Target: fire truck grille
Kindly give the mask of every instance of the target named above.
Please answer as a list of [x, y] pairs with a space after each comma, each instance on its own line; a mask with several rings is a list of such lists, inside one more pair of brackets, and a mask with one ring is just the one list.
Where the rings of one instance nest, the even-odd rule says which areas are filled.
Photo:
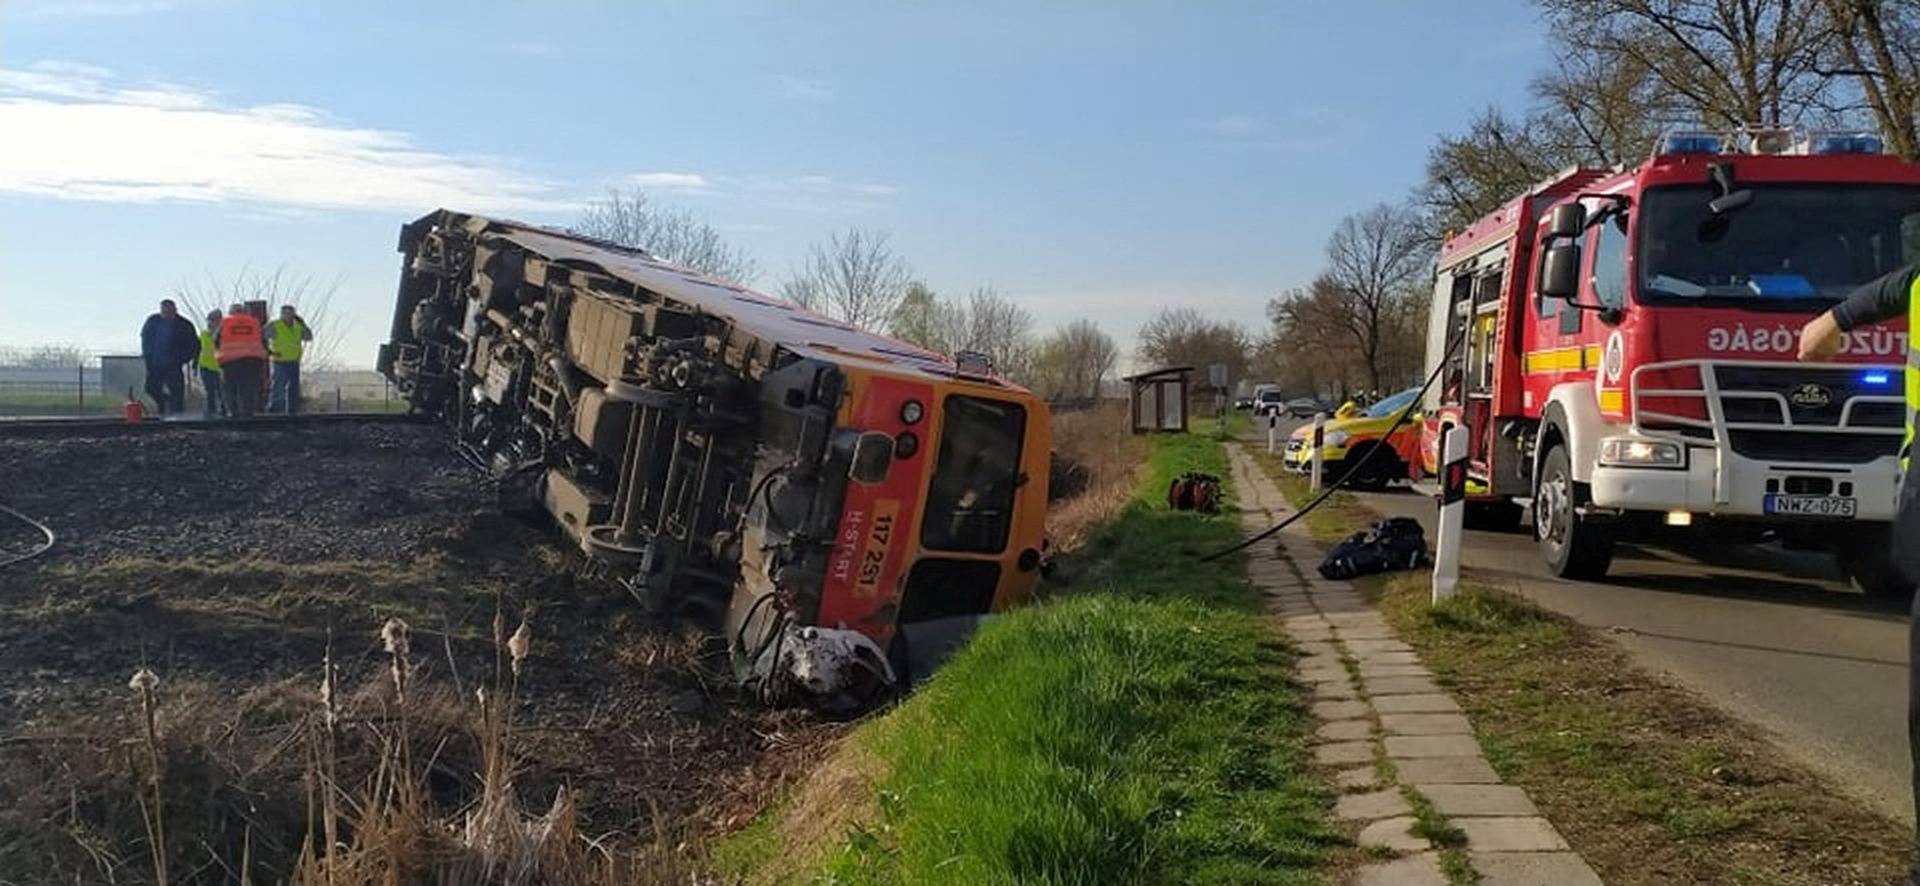
[[1668, 387], [1652, 386], [1652, 393], [1636, 398], [1635, 407], [1641, 428], [1710, 442], [1723, 432], [1730, 449], [1742, 456], [1764, 461], [1860, 464], [1898, 453], [1905, 416], [1897, 387], [1886, 382], [1900, 371], [1891, 367], [1808, 367], [1792, 364], [1767, 365], [1705, 363], [1675, 365], [1700, 368], [1704, 388], [1659, 377]]
[[1904, 417], [1898, 402], [1855, 402], [1848, 413], [1848, 403], [1858, 397], [1892, 396], [1898, 393], [1887, 387], [1871, 388], [1861, 383], [1860, 371], [1841, 369], [1809, 369], [1791, 366], [1767, 367], [1718, 365], [1713, 368], [1723, 413], [1729, 423], [1786, 425], [1790, 422], [1794, 425], [1839, 426], [1844, 413], [1849, 427], [1902, 428]]
[[1732, 450], [1743, 456], [1759, 460], [1784, 461], [1822, 461], [1858, 464], [1897, 454], [1902, 437], [1885, 434], [1853, 434], [1811, 431], [1776, 431], [1732, 430], [1729, 434]]

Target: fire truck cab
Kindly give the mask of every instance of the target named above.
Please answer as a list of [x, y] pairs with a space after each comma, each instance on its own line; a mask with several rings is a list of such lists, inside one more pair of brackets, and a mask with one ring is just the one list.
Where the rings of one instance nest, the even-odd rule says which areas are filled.
[[1426, 402], [1422, 460], [1432, 473], [1443, 432], [1456, 425], [1469, 433], [1469, 521], [1514, 527], [1529, 510], [1542, 555], [1555, 575], [1591, 579], [1606, 575], [1617, 540], [1658, 541], [1693, 532], [1733, 541], [1770, 540], [1835, 553], [1842, 569], [1869, 594], [1910, 592], [1888, 563], [1889, 522], [1894, 514], [1903, 423], [1904, 320], [1854, 331], [1831, 363], [1796, 360], [1800, 326], [1861, 285], [1920, 257], [1920, 167], [1880, 153], [1875, 137], [1769, 131], [1669, 136], [1653, 157], [1631, 170], [1570, 169], [1445, 239], [1439, 259], [1428, 337], [1428, 371], [1444, 370]]

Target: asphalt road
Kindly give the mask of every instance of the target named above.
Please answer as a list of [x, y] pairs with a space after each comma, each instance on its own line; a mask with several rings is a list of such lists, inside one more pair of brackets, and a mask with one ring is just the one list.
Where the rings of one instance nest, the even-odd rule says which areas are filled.
[[[1842, 579], [1826, 556], [1765, 546], [1695, 546], [1673, 549], [1621, 546], [1606, 583], [1570, 582], [1547, 576], [1528, 526], [1513, 534], [1467, 531], [1464, 564], [1479, 581], [1518, 592], [1544, 606], [1614, 636], [1641, 666], [1666, 674], [1730, 712], [1774, 732], [1782, 749], [1893, 818], [1912, 822], [1906, 726], [1907, 615], [1903, 605], [1864, 598]], [[1383, 514], [1413, 516], [1434, 532], [1437, 513], [1432, 499], [1408, 489], [1358, 495], [1364, 503]]]

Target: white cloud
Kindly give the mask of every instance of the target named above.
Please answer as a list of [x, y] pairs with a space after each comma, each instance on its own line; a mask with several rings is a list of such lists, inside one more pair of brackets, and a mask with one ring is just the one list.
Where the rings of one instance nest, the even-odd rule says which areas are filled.
[[633, 174], [627, 177], [628, 184], [647, 190], [680, 191], [703, 191], [709, 189], [712, 184], [706, 177], [698, 173], [680, 172], [647, 172]]
[[816, 102], [826, 102], [835, 99], [835, 91], [831, 82], [823, 78], [788, 75], [778, 75], [773, 78], [774, 93], [780, 97], [799, 101]]
[[295, 104], [229, 105], [207, 91], [167, 84], [122, 87], [108, 70], [80, 65], [41, 62], [24, 69], [0, 69], [0, 131], [9, 135], [0, 149], [0, 191], [63, 199], [142, 203], [169, 202], [239, 203], [334, 209], [422, 210], [443, 206], [479, 211], [561, 211], [577, 206], [553, 184], [490, 159], [462, 157], [419, 148], [408, 133], [356, 127], [334, 120], [319, 109]]
[[1245, 114], [1230, 114], [1217, 119], [1208, 126], [1216, 133], [1225, 136], [1244, 136], [1253, 134], [1264, 128], [1263, 122], [1256, 116]]

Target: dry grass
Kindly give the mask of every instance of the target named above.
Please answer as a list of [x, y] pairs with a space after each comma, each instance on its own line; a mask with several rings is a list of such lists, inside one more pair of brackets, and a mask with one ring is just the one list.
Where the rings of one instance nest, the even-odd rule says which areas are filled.
[[[0, 773], [0, 793], [14, 798], [0, 814], [0, 843], [15, 861], [37, 860], [89, 883], [284, 882], [355, 886], [401, 883], [577, 885], [696, 882], [704, 860], [697, 846], [678, 839], [682, 832], [655, 819], [651, 844], [619, 846], [581, 833], [573, 792], [563, 785], [537, 812], [526, 807], [516, 783], [521, 761], [515, 715], [524, 705], [520, 679], [535, 637], [527, 621], [508, 634], [507, 620], [496, 615], [492, 633], [494, 666], [469, 689], [432, 679], [405, 622], [390, 618], [379, 635], [385, 666], [356, 686], [345, 686], [330, 647], [319, 680], [261, 685], [237, 698], [195, 680], [172, 683], [141, 667], [128, 684], [132, 695], [124, 712], [63, 721], [74, 733], [32, 732], [8, 741], [32, 746], [40, 765]], [[56, 798], [30, 781], [48, 769], [60, 771], [69, 793]]]
[[1096, 529], [1112, 521], [1133, 496], [1148, 449], [1147, 438], [1130, 433], [1126, 403], [1103, 403], [1092, 409], [1056, 414], [1053, 420], [1054, 472], [1050, 498], [1054, 499], [1046, 522], [1052, 549], [1063, 554], [1081, 548]]

